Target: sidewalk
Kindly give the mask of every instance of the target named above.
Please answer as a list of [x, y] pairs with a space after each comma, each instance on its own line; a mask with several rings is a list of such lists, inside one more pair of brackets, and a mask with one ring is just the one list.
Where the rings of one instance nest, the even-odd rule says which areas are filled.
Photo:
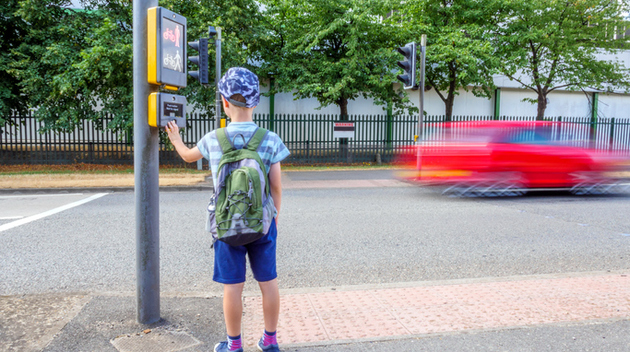
[[[279, 328], [279, 341], [284, 351], [316, 351], [320, 345], [341, 350], [355, 346], [359, 350], [375, 342], [390, 341], [418, 345], [435, 337], [444, 338], [456, 333], [505, 333], [508, 337], [516, 330], [533, 328], [568, 329], [595, 324], [627, 324], [630, 317], [630, 279], [625, 272], [592, 272], [567, 274], [404, 283], [377, 285], [281, 290], [281, 310]], [[220, 296], [161, 295], [161, 322], [146, 327], [135, 322], [135, 296], [131, 294], [92, 294], [80, 295], [51, 294], [14, 297], [0, 297], [0, 314], [5, 322], [0, 327], [3, 344], [0, 351], [211, 351], [215, 342], [225, 339]], [[243, 332], [245, 351], [254, 351], [256, 342], [263, 329], [259, 295], [244, 297]], [[615, 351], [618, 346], [630, 345], [629, 336], [609, 336], [609, 341], [598, 341], [599, 350]], [[509, 338], [503, 350], [511, 350]], [[374, 351], [388, 349], [384, 345]], [[552, 346], [559, 341], [548, 341]]]
[[[410, 187], [407, 183], [394, 179], [392, 170], [365, 170], [376, 175], [375, 179], [369, 178], [365, 179], [347, 178], [343, 176], [349, 174], [356, 175], [358, 170], [349, 172], [339, 171], [283, 171], [282, 175], [283, 189], [341, 188], [399, 187]], [[117, 174], [107, 175], [108, 180], [101, 186], [95, 187], [98, 182], [98, 178], [91, 177], [86, 179], [67, 180], [68, 174], [60, 174], [58, 175], [43, 175], [49, 178], [54, 178], [48, 182], [60, 185], [55, 187], [41, 187], [29, 177], [20, 176], [22, 184], [12, 188], [0, 188], [0, 194], [8, 195], [77, 192], [104, 192], [108, 193], [117, 192], [134, 192], [133, 174]], [[160, 175], [160, 192], [195, 191], [211, 191], [213, 187], [211, 175], [198, 175], [194, 178], [188, 178], [179, 182], [175, 174]], [[331, 179], [315, 179], [309, 175], [324, 173], [334, 175]], [[41, 175], [29, 175], [33, 176], [43, 176]]]

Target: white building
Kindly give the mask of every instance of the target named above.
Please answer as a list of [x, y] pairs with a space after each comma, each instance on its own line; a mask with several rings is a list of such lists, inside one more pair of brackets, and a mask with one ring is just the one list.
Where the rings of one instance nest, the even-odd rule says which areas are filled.
[[[499, 91], [499, 110], [501, 116], [537, 116], [537, 105], [522, 101], [525, 98], [537, 99], [536, 93], [531, 90], [523, 88], [518, 82], [509, 80], [506, 76], [497, 75], [493, 80]], [[544, 115], [550, 117], [590, 117], [594, 91], [580, 92], [558, 89], [548, 94], [548, 105]], [[303, 99], [295, 100], [292, 93], [280, 93], [275, 95], [274, 114], [326, 114], [339, 115], [339, 109], [338, 105], [330, 105], [317, 111], [319, 104], [316, 99]], [[456, 96], [453, 109], [453, 116], [493, 116], [495, 107], [495, 97], [489, 99], [476, 97], [471, 93], [460, 89], [460, 94]], [[598, 93], [598, 117], [630, 118], [630, 94], [621, 91], [610, 94]], [[385, 114], [385, 106], [376, 105], [372, 100], [361, 98], [348, 102], [348, 114], [353, 115], [366, 115]], [[433, 89], [425, 92], [425, 110], [428, 115], [445, 115], [445, 105]], [[269, 97], [261, 97], [261, 102], [254, 112], [260, 114], [269, 113]], [[624, 63], [626, 67], [630, 67], [630, 49], [613, 57]], [[408, 90], [409, 97], [414, 106], [419, 106], [419, 91]], [[261, 91], [266, 92], [269, 88], [267, 83], [261, 82]], [[611, 55], [601, 55], [602, 59], [612, 59]], [[393, 87], [400, 88], [396, 82]]]

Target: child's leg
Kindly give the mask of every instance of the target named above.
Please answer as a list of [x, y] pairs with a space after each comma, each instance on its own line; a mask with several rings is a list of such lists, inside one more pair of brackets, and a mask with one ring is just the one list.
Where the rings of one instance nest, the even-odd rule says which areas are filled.
[[237, 336], [241, 334], [241, 325], [243, 309], [242, 302], [242, 292], [244, 287], [244, 283], [237, 284], [225, 284], [224, 287], [223, 307], [227, 333], [230, 336]]
[[265, 330], [269, 332], [275, 332], [277, 329], [280, 306], [280, 298], [277, 278], [266, 282], [259, 282], [259, 286], [261, 290], [262, 296], [263, 309]]

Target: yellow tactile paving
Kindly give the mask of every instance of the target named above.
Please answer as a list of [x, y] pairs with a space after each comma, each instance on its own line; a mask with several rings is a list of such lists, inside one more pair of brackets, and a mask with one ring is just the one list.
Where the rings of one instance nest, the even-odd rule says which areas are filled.
[[[584, 277], [545, 278], [459, 284], [451, 284], [411, 287], [305, 293], [282, 295], [278, 338], [280, 344], [288, 345], [364, 340], [469, 330], [486, 329], [611, 318], [630, 318], [630, 278], [622, 273]], [[246, 346], [254, 346], [263, 328], [261, 297], [245, 297], [244, 306], [243, 334]]]

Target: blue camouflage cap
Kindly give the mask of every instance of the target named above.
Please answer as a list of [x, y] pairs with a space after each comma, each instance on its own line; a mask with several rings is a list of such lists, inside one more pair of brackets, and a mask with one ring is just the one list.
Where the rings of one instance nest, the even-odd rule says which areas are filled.
[[[236, 106], [243, 107], [252, 108], [258, 105], [260, 99], [259, 88], [259, 79], [254, 73], [243, 67], [234, 67], [229, 69], [226, 73], [220, 80], [218, 84], [218, 88], [220, 93], [227, 101]], [[241, 94], [245, 99], [247, 103], [244, 103], [230, 99], [230, 97], [235, 94]]]

